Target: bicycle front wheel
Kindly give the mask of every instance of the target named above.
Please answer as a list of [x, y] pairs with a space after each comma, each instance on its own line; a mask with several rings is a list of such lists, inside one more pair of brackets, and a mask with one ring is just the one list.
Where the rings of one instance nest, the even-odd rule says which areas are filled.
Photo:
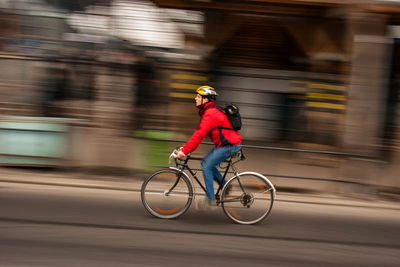
[[254, 224], [259, 222], [267, 216], [271, 210], [273, 205], [275, 194], [275, 189], [268, 179], [260, 174], [252, 172], [248, 172], [246, 173], [241, 173], [230, 179], [224, 187], [221, 196], [222, 208], [227, 216], [237, 223], [244, 224]]
[[164, 219], [170, 219], [175, 218], [183, 214], [190, 207], [193, 197], [193, 188], [189, 180], [185, 174], [174, 169], [163, 169], [154, 173], [146, 179], [142, 185], [141, 192], [141, 196], [142, 202], [146, 210], [151, 214], [156, 217]]

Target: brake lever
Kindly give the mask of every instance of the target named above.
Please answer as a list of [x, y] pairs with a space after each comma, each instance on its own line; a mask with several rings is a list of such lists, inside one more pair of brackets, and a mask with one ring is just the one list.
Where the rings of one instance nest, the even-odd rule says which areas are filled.
[[178, 151], [176, 149], [170, 154], [169, 159], [169, 165], [171, 163], [171, 159], [174, 159], [176, 163], [176, 161]]

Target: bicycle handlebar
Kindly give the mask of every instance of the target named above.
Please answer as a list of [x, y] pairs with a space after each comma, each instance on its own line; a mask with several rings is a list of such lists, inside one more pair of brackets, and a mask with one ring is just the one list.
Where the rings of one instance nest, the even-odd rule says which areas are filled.
[[[174, 149], [170, 155], [169, 158], [169, 164], [171, 163], [171, 159], [173, 159], [177, 165], [177, 161], [179, 161], [177, 160], [184, 161], [184, 159], [177, 158], [177, 157], [179, 150], [180, 149]], [[186, 156], [186, 157], [190, 157], [191, 155], [189, 152]]]

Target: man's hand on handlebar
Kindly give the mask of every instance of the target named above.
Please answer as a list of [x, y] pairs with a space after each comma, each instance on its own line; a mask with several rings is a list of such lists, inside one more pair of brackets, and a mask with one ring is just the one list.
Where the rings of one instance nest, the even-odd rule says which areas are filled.
[[182, 149], [180, 148], [177, 153], [177, 156], [175, 156], [179, 159], [182, 158], [186, 156], [182, 151]]
[[179, 148], [175, 149], [174, 150], [171, 154], [169, 158], [169, 163], [171, 163], [171, 159], [175, 159], [176, 162], [176, 159], [180, 159], [181, 161], [186, 155], [181, 150], [182, 147]]

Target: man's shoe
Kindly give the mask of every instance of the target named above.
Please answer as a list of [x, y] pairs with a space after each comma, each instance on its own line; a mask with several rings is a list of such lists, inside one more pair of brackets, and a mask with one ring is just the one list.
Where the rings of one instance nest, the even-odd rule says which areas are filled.
[[200, 200], [197, 204], [197, 209], [199, 210], [206, 211], [213, 210], [217, 208], [216, 201], [214, 199], [210, 199], [206, 197], [204, 201], [202, 201]]

